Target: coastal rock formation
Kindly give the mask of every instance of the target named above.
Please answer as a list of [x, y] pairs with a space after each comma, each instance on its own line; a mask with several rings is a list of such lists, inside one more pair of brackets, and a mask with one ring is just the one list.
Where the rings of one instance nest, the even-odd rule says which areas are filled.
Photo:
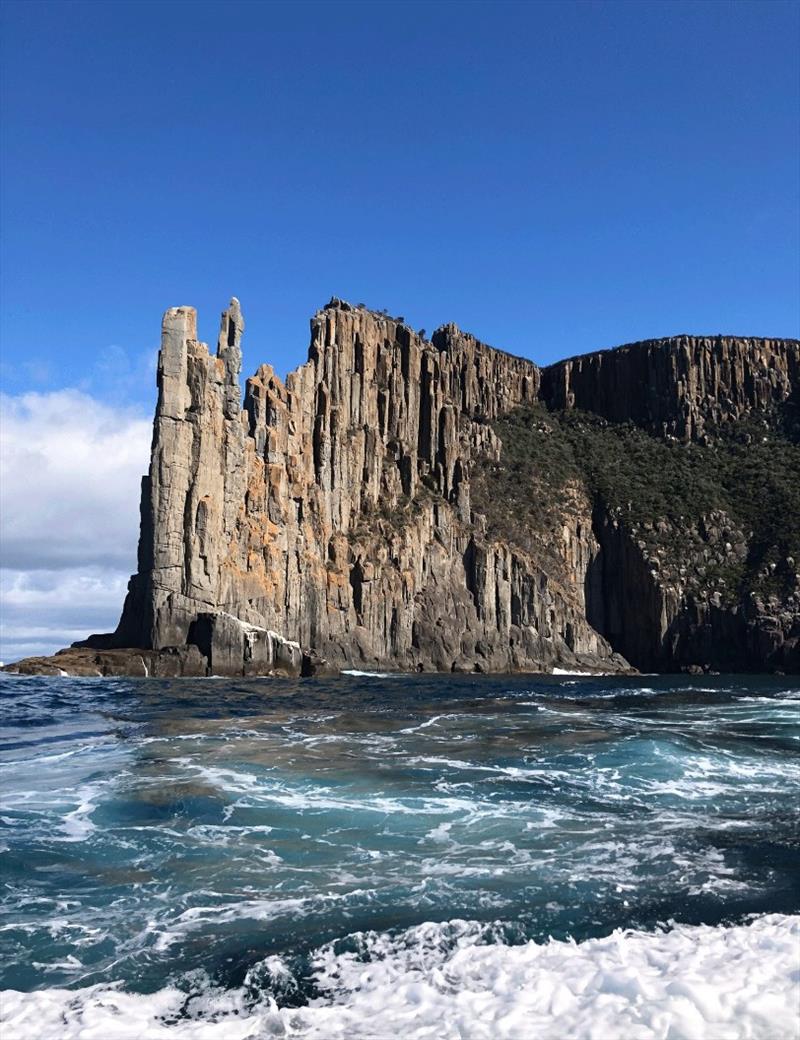
[[[195, 309], [175, 307], [164, 314], [151, 466], [142, 483], [139, 558], [116, 633], [92, 637], [69, 653], [148, 651], [148, 674], [158, 674], [188, 653], [186, 670], [226, 674], [310, 674], [343, 668], [464, 671], [626, 670], [630, 667], [709, 665], [711, 657], [662, 652], [667, 633], [682, 625], [732, 643], [738, 632], [715, 624], [713, 600], [705, 612], [683, 592], [663, 584], [624, 517], [614, 516], [580, 475], [560, 488], [548, 532], [527, 537], [524, 517], [510, 533], [486, 527], [491, 506], [473, 501], [475, 479], [491, 504], [491, 467], [503, 465], [504, 444], [498, 421], [516, 411], [545, 406], [554, 411], [587, 410], [614, 422], [634, 422], [657, 436], [692, 442], [707, 437], [710, 427], [796, 399], [799, 363], [797, 341], [678, 337], [592, 354], [545, 368], [486, 346], [454, 325], [443, 326], [428, 340], [400, 320], [334, 299], [312, 319], [308, 361], [283, 381], [265, 364], [247, 382], [242, 406], [240, 387], [242, 311], [235, 298], [222, 316], [216, 353], [197, 340]], [[792, 607], [780, 627], [781, 666], [791, 667], [798, 612]], [[746, 667], [772, 666], [777, 638], [762, 636]]]
[[800, 361], [796, 340], [721, 337], [696, 337], [684, 335], [667, 339], [645, 341], [569, 359], [543, 369], [541, 397], [550, 409], [578, 409], [600, 415], [614, 422], [632, 422], [662, 436], [671, 436], [686, 441], [702, 437], [706, 426], [737, 420], [752, 412], [761, 412], [790, 398], [800, 384]]
[[[192, 643], [204, 651], [213, 643], [217, 648], [208, 664], [216, 672], [246, 674], [253, 660], [230, 623], [216, 642], [207, 636], [202, 618], [226, 616], [282, 635], [336, 668], [346, 666], [436, 670], [505, 670], [605, 664], [611, 670], [625, 665], [584, 618], [581, 574], [562, 584], [519, 551], [486, 541], [469, 504], [469, 467], [474, 456], [501, 450], [489, 423], [509, 408], [536, 401], [541, 373], [533, 363], [490, 349], [451, 325], [438, 330], [430, 343], [391, 318], [335, 301], [313, 318], [309, 361], [283, 381], [265, 364], [247, 381], [243, 409], [239, 397], [241, 310], [235, 299], [223, 314], [216, 356], [196, 339], [196, 314], [191, 308], [170, 309], [164, 319], [151, 470], [143, 485], [139, 561], [113, 645], [161, 648]], [[273, 671], [268, 652], [258, 669]]]
[[[735, 672], [761, 671], [800, 672], [800, 576], [793, 556], [785, 554], [762, 568], [753, 533], [742, 531], [728, 514], [712, 512], [698, 523], [661, 523], [672, 544], [679, 539], [680, 549], [661, 553], [650, 532], [629, 528], [618, 518], [606, 517], [598, 537], [602, 548], [603, 594], [597, 614], [590, 618], [615, 646], [644, 669], [669, 672], [681, 669]], [[741, 570], [751, 581], [731, 581], [722, 575]], [[752, 585], [760, 579], [774, 586], [764, 591]], [[794, 514], [794, 523], [800, 522], [800, 513]]]
[[552, 571], [560, 566], [553, 550], [574, 524], [585, 525], [590, 501], [593, 544], [585, 581], [586, 619], [615, 649], [642, 670], [799, 671], [800, 660], [800, 410], [790, 396], [720, 423], [706, 422], [701, 438], [685, 443], [674, 438], [656, 436], [628, 423], [611, 423], [593, 413], [535, 407], [514, 410], [494, 424], [503, 446], [500, 459], [485, 459], [472, 471], [473, 506], [485, 516], [489, 536], [522, 546]]
[[195, 645], [160, 651], [141, 649], [101, 649], [85, 647], [71, 647], [60, 651], [50, 657], [29, 657], [5, 669], [27, 675], [78, 676], [88, 677], [107, 676], [164, 677], [204, 676], [208, 674], [208, 661]]

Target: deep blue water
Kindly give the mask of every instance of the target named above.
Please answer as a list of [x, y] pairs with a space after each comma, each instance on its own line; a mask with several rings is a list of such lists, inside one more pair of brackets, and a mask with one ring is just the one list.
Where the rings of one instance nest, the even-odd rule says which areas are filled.
[[[186, 987], [200, 969], [219, 986], [263, 985], [287, 1004], [314, 996], [306, 967], [309, 952], [330, 941], [343, 950], [358, 931], [394, 932], [427, 921], [494, 921], [487, 935], [508, 940], [603, 936], [618, 926], [652, 929], [660, 922], [736, 923], [755, 913], [800, 911], [800, 691], [789, 679], [756, 677], [344, 677], [338, 680], [92, 680], [6, 677], [0, 678], [3, 911], [0, 988], [31, 989], [122, 980], [131, 991], [153, 992], [173, 980]], [[290, 982], [250, 971], [272, 953], [293, 966]]]

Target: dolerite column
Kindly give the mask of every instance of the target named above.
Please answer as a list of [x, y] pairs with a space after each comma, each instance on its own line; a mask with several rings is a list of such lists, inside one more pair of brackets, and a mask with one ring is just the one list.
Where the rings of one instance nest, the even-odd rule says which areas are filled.
[[[241, 519], [244, 513], [247, 483], [245, 447], [247, 419], [242, 410], [242, 395], [239, 381], [242, 359], [240, 344], [245, 325], [239, 301], [234, 297], [221, 317], [217, 349], [218, 368], [221, 361], [221, 376], [220, 397], [208, 399], [207, 405], [212, 411], [211, 423], [215, 440], [216, 462], [221, 475], [221, 500], [215, 504], [218, 524], [216, 541], [207, 548], [205, 566], [210, 573], [213, 604], [239, 617], [246, 608], [246, 602], [239, 578], [247, 569], [247, 545], [240, 528]], [[221, 412], [222, 440], [217, 442], [217, 423]]]
[[175, 616], [175, 601], [183, 591], [185, 555], [184, 511], [191, 478], [193, 426], [187, 419], [191, 396], [188, 380], [189, 345], [197, 343], [196, 310], [188, 306], [168, 309], [163, 316], [161, 345], [158, 367], [158, 393], [149, 479], [150, 508], [142, 510], [142, 543], [145, 544], [144, 525], [148, 518], [151, 526], [152, 559], [148, 568], [145, 560], [145, 572], [149, 574], [149, 588], [145, 603], [145, 619], [149, 624], [149, 646], [156, 648], [184, 643], [192, 617]]

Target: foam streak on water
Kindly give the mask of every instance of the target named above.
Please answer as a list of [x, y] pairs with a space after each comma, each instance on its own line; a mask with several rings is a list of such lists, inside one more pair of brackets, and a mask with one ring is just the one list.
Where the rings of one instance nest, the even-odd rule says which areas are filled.
[[456, 1037], [765, 1037], [797, 1035], [800, 855], [796, 806], [800, 801], [800, 692], [787, 680], [758, 678], [419, 677], [354, 674], [335, 681], [84, 680], [7, 677], [0, 680], [4, 727], [0, 734], [0, 841], [3, 874], [0, 952], [4, 1039], [61, 1037]]

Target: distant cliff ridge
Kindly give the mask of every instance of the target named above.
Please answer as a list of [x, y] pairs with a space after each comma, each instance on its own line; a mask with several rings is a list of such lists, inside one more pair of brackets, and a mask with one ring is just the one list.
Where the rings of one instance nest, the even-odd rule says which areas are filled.
[[265, 364], [247, 381], [243, 407], [239, 384], [244, 319], [236, 299], [222, 315], [216, 355], [197, 339], [195, 310], [174, 308], [164, 314], [151, 466], [143, 481], [138, 562], [116, 633], [95, 637], [59, 657], [63, 668], [177, 674], [260, 674], [344, 668], [469, 671], [576, 669], [800, 669], [800, 508], [793, 489], [800, 484], [796, 414], [800, 381], [800, 346], [796, 340], [679, 336], [577, 357], [545, 368], [490, 348], [449, 324], [425, 340], [400, 320], [334, 299], [312, 319], [308, 361], [282, 381]]

